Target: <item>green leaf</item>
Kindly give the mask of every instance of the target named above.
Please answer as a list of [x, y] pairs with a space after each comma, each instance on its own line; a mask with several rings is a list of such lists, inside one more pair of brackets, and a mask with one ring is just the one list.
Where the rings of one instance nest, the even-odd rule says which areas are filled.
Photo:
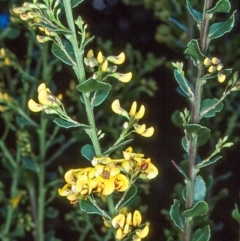
[[58, 217], [57, 216], [59, 215], [59, 210], [54, 207], [50, 206], [48, 206], [45, 210], [45, 216], [50, 219], [54, 219]]
[[73, 49], [69, 41], [62, 39], [62, 42], [63, 46], [61, 46], [61, 47], [54, 42], [51, 49], [53, 54], [63, 62], [69, 65], [73, 65], [73, 62], [75, 62], [75, 58]]
[[40, 171], [38, 164], [31, 159], [32, 158], [25, 156], [27, 157], [23, 157], [22, 160], [23, 168], [37, 173]]
[[86, 158], [87, 160], [92, 161], [94, 157], [95, 155], [96, 157], [95, 151], [93, 146], [89, 144], [84, 145], [81, 149], [81, 152], [82, 156]]
[[185, 126], [185, 130], [189, 133], [194, 134], [198, 136], [198, 144], [199, 146], [204, 145], [207, 141], [210, 135], [210, 129], [209, 129], [206, 127], [196, 124], [189, 124]]
[[120, 208], [127, 205], [127, 204], [137, 193], [137, 187], [134, 185], [132, 185], [129, 190], [128, 190], [126, 195], [122, 201], [120, 202], [119, 207]]
[[181, 112], [178, 110], [174, 111], [174, 112], [171, 117], [171, 120], [174, 125], [182, 129], [183, 127], [183, 120], [180, 115]]
[[203, 229], [198, 229], [194, 232], [192, 236], [191, 241], [209, 241], [211, 236], [210, 233], [210, 226], [208, 225], [202, 228]]
[[212, 14], [219, 12], [224, 13], [229, 13], [231, 9], [231, 5], [229, 1], [230, 0], [220, 0], [216, 3], [215, 7], [207, 11], [207, 13]]
[[201, 116], [207, 118], [215, 116], [215, 112], [216, 113], [221, 111], [223, 107], [223, 103], [221, 102], [216, 105], [216, 104], [218, 101], [218, 99], [216, 98], [212, 99], [206, 99], [202, 101], [201, 106]]
[[107, 212], [102, 210], [99, 208], [98, 208], [92, 204], [89, 200], [81, 200], [80, 203], [80, 208], [83, 212], [84, 211], [89, 214], [98, 214], [105, 217], [109, 217], [108, 216]]
[[174, 76], [183, 92], [188, 96], [191, 101], [193, 97], [192, 87], [188, 80], [185, 77], [179, 70], [175, 69], [174, 72]]
[[199, 202], [195, 204], [192, 208], [187, 210], [182, 213], [184, 217], [188, 217], [188, 218], [192, 217], [191, 218], [203, 215], [208, 212], [209, 208], [207, 203], [203, 201], [199, 201]]
[[223, 22], [215, 23], [211, 25], [210, 24], [208, 36], [210, 40], [218, 38], [222, 36], [226, 33], [231, 31], [234, 25], [235, 21], [235, 15], [236, 11], [234, 11], [230, 18], [227, 21]]
[[222, 156], [217, 156], [209, 160], [203, 161], [196, 166], [196, 167], [200, 169], [200, 168], [208, 166], [218, 161]]
[[187, 153], [188, 153], [189, 149], [188, 142], [185, 136], [184, 136], [181, 141], [182, 146]]
[[187, 49], [183, 52], [186, 54], [190, 55], [193, 60], [195, 64], [196, 65], [201, 62], [205, 59], [205, 57], [202, 53], [200, 49], [198, 41], [196, 39], [192, 39], [187, 45]]
[[94, 79], [92, 77], [90, 78], [83, 83], [80, 84], [76, 87], [78, 91], [85, 93], [97, 91], [101, 90], [106, 91], [108, 91], [108, 93], [111, 89], [111, 85], [107, 83], [96, 81], [98, 80]]
[[82, 127], [89, 128], [89, 126], [83, 124], [77, 123], [69, 122], [60, 118], [55, 118], [53, 122], [55, 122], [58, 126], [66, 128], [76, 127], [80, 127], [80, 126]]
[[232, 212], [232, 218], [236, 220], [239, 224], [240, 226], [240, 214], [238, 208], [238, 207], [235, 203], [235, 208]]
[[101, 104], [107, 97], [110, 91], [111, 90], [100, 90], [94, 93], [93, 103], [94, 108], [95, 107]]
[[187, 7], [189, 12], [197, 23], [200, 24], [202, 23], [202, 13], [198, 12], [197, 10], [193, 9], [189, 1], [190, 0], [187, 0], [186, 3], [187, 3]]
[[85, 0], [71, 0], [71, 4], [72, 8], [74, 8], [84, 1]]
[[196, 180], [194, 190], [194, 203], [196, 203], [200, 201], [203, 201], [206, 195], [206, 185], [204, 181], [201, 176], [198, 175], [196, 178]]
[[175, 199], [174, 200], [174, 204], [171, 206], [170, 211], [170, 216], [175, 225], [176, 226], [180, 229], [183, 230], [184, 224], [183, 224], [184, 222], [182, 216], [180, 212], [180, 201]]
[[172, 162], [173, 164], [184, 177], [185, 179], [189, 180], [186, 174], [183, 169], [179, 166], [173, 161]]

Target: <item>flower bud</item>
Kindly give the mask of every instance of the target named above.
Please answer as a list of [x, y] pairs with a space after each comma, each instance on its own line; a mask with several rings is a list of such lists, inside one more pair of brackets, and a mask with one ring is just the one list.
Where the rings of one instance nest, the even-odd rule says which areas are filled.
[[211, 65], [211, 61], [208, 57], [206, 58], [205, 58], [203, 63], [204, 63], [205, 66], [210, 66]]
[[212, 66], [211, 65], [208, 69], [208, 72], [211, 73], [215, 72], [216, 71], [216, 67]]
[[212, 60], [212, 64], [216, 65], [222, 62], [221, 61], [221, 60], [215, 57], [213, 57]]
[[219, 73], [218, 76], [218, 80], [221, 84], [222, 83], [225, 81], [226, 77], [227, 76], [221, 73]]

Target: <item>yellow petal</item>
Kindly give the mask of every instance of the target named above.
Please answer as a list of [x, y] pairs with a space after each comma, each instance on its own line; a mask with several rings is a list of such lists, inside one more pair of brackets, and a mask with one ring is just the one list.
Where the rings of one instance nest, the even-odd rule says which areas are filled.
[[101, 68], [102, 72], [105, 72], [107, 69], [108, 65], [108, 61], [106, 60], [102, 63]]
[[149, 231], [149, 227], [147, 224], [142, 230], [138, 229], [140, 230], [136, 230], [136, 234], [140, 239], [141, 237], [141, 239], [146, 237], [148, 235]]
[[141, 213], [137, 210], [135, 210], [133, 216], [133, 226], [137, 227], [138, 226], [141, 224], [142, 220]]
[[38, 95], [38, 99], [40, 104], [44, 105], [49, 106], [53, 104], [53, 100], [51, 100], [49, 99], [50, 95], [47, 91], [46, 88], [45, 90], [41, 90]]
[[71, 191], [71, 185], [69, 184], [65, 184], [63, 188], [61, 189], [60, 187], [58, 190], [58, 194], [61, 196], [65, 196], [69, 195], [69, 194]]
[[130, 226], [127, 222], [124, 227], [123, 232], [124, 234], [128, 234], [130, 231]]
[[154, 133], [154, 128], [152, 127], [148, 128], [140, 135], [146, 137], [151, 137]]
[[135, 100], [132, 104], [129, 114], [132, 116], [134, 116], [136, 113], [137, 103]]
[[119, 174], [115, 177], [114, 178], [115, 190], [119, 192], [121, 192], [126, 191], [129, 187], [129, 180], [126, 176], [122, 174]]
[[100, 51], [97, 56], [97, 59], [98, 63], [102, 64], [104, 60], [104, 58], [101, 51]]
[[144, 116], [145, 112], [145, 106], [143, 105], [141, 105], [140, 110], [135, 114], [135, 118], [139, 120], [140, 119]]
[[43, 105], [37, 103], [32, 99], [31, 98], [28, 102], [28, 107], [31, 111], [35, 112], [39, 112], [43, 110]]
[[93, 50], [91, 50], [93, 49], [89, 50], [87, 54], [87, 58], [90, 59], [94, 57]]
[[122, 229], [120, 227], [116, 232], [116, 238], [119, 240], [123, 239], [125, 236], [125, 234], [124, 234]]
[[38, 88], [38, 93], [40, 93], [40, 91], [45, 90], [47, 89], [45, 83], [41, 83]]
[[110, 56], [106, 58], [111, 62], [115, 64], [122, 64], [125, 60], [125, 56], [124, 52], [122, 52], [117, 56]]
[[155, 178], [158, 174], [158, 169], [151, 163], [149, 163], [149, 167], [147, 171], [147, 175], [146, 178], [150, 180], [151, 179]]
[[137, 133], [141, 135], [145, 132], [146, 128], [146, 125], [144, 124], [140, 125], [136, 125], [134, 128]]
[[128, 213], [126, 219], [126, 224], [127, 222], [130, 226], [132, 223], [132, 213]]
[[114, 113], [115, 112], [117, 114], [124, 116], [128, 118], [129, 118], [127, 111], [122, 108], [121, 109], [120, 103], [118, 99], [117, 99], [113, 101], [111, 107]]
[[132, 78], [132, 72], [127, 72], [129, 73], [123, 74], [119, 73], [118, 78], [118, 80], [124, 83], [125, 83], [129, 82]]
[[123, 228], [123, 227], [125, 223], [125, 215], [123, 214], [119, 214], [112, 219], [112, 226], [115, 228]]

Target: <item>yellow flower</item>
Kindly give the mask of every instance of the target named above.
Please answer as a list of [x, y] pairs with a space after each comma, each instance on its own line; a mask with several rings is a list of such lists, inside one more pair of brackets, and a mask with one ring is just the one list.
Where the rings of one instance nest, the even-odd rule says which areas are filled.
[[141, 105], [139, 110], [140, 111], [136, 112], [137, 107], [137, 103], [138, 102], [134, 101], [131, 107], [130, 112], [129, 111], [130, 116], [134, 116], [135, 118], [139, 120], [140, 119], [144, 116], [145, 112], [145, 106], [143, 105]]
[[132, 240], [139, 241], [147, 236], [149, 232], [149, 226], [147, 225], [144, 226], [144, 228], [141, 228], [140, 227], [142, 221], [142, 218], [140, 212], [137, 210], [136, 210], [133, 215], [133, 217], [131, 213], [126, 214], [128, 215], [122, 214], [124, 213], [119, 214], [112, 219], [112, 226], [116, 229], [116, 233], [115, 235], [117, 239], [122, 240], [127, 234], [131, 232], [134, 233], [133, 238]]
[[148, 235], [149, 231], [149, 226], [147, 225], [142, 229], [137, 229], [135, 233], [136, 233], [137, 237], [141, 239], [146, 237]]
[[93, 191], [93, 192], [97, 192], [98, 194], [109, 195], [113, 193], [115, 188], [115, 186], [113, 180], [109, 179], [106, 179], [100, 176], [91, 180], [91, 187]]
[[132, 72], [129, 72], [125, 74], [119, 73], [115, 73], [117, 74], [117, 78], [120, 82], [127, 83], [132, 79]]
[[137, 158], [134, 160], [138, 161], [139, 166], [141, 173], [140, 177], [145, 179], [146, 178], [150, 180], [151, 179], [155, 178], [158, 174], [158, 169], [151, 163], [151, 159], [150, 158], [144, 159], [145, 158], [137, 159]]
[[142, 220], [141, 213], [137, 210], [135, 210], [133, 216], [133, 226], [137, 227], [138, 226], [141, 224]]
[[125, 55], [122, 51], [118, 56], [109, 56], [108, 55], [107, 60], [115, 64], [122, 64], [125, 60]]
[[[47, 86], [43, 83], [39, 85], [38, 90], [38, 96], [39, 104], [34, 101], [35, 100], [31, 99], [28, 102], [28, 106], [30, 110], [34, 112], [38, 112], [44, 110], [45, 112], [49, 114], [52, 113], [57, 113], [57, 111], [53, 109], [55, 108], [53, 107], [58, 107], [60, 103], [60, 100], [54, 96], [52, 94], [48, 87], [47, 89], [46, 87]], [[51, 110], [49, 109], [50, 107], [51, 109]]]
[[113, 101], [111, 107], [114, 113], [115, 112], [117, 114], [124, 116], [128, 118], [129, 118], [129, 116], [126, 110], [123, 109], [120, 105], [120, 103], [118, 99], [117, 99]]
[[78, 179], [76, 183], [76, 188], [79, 193], [83, 196], [87, 196], [87, 195], [91, 194], [92, 191], [91, 180], [88, 179], [87, 176], [83, 176], [83, 177]]
[[119, 214], [112, 219], [112, 224], [114, 228], [123, 228], [125, 223], [125, 215], [123, 214]]
[[119, 192], [121, 192], [126, 191], [129, 187], [129, 180], [126, 176], [122, 174], [119, 174], [113, 178], [114, 180], [115, 190]]
[[66, 196], [68, 200], [69, 200], [71, 204], [76, 204], [78, 202], [78, 198], [79, 194], [76, 189], [76, 186], [74, 185], [72, 185], [68, 183], [67, 184], [66, 183], [62, 189], [60, 187], [58, 190], [59, 195], [62, 196]]
[[120, 169], [116, 167], [110, 167], [102, 165], [96, 165], [95, 168], [96, 168], [96, 172], [95, 176], [98, 177], [96, 176], [101, 176], [106, 179], [112, 178], [113, 177], [119, 174], [120, 173]]

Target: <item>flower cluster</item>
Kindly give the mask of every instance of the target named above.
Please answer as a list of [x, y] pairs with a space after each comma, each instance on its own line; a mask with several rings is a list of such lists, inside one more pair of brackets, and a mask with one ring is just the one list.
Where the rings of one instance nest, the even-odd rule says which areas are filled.
[[114, 228], [116, 229], [116, 233], [115, 235], [118, 240], [122, 240], [125, 236], [130, 234], [131, 232], [132, 240], [137, 241], [139, 241], [147, 236], [149, 232], [149, 226], [147, 225], [141, 225], [142, 219], [141, 213], [137, 210], [135, 210], [133, 214], [132, 216], [132, 213], [123, 214], [119, 214], [113, 218], [111, 223]]
[[87, 199], [90, 194], [95, 194], [102, 195], [106, 196], [111, 194], [115, 191], [119, 192], [123, 192], [127, 190], [134, 181], [138, 178], [147, 179], [149, 180], [155, 178], [158, 174], [158, 170], [151, 162], [151, 158], [144, 158], [144, 154], [134, 153], [131, 147], [128, 147], [123, 153], [123, 159], [112, 159], [108, 157], [93, 158], [92, 163], [93, 167], [89, 167], [81, 169], [72, 169], [65, 173], [65, 176], [64, 176], [66, 183], [63, 188], [58, 190], [60, 196], [66, 196], [69, 201], [73, 204], [77, 203], [80, 199]]
[[[88, 69], [92, 72], [94, 72], [93, 74], [93, 78], [96, 79], [101, 79], [103, 80], [110, 76], [115, 78], [120, 81], [124, 83], [126, 83], [130, 81], [132, 77], [132, 73], [130, 72], [124, 74], [117, 72], [116, 73], [117, 67], [116, 65], [118, 65], [122, 64], [125, 60], [125, 55], [122, 51], [118, 56], [112, 56], [104, 57], [101, 51], [98, 53], [97, 57], [95, 57], [92, 50], [89, 50], [87, 54], [86, 58], [84, 58], [84, 62]], [[109, 66], [109, 62], [113, 63], [114, 65], [113, 66]], [[106, 75], [103, 79], [102, 77], [103, 73], [108, 75]], [[97, 67], [97, 71], [95, 71], [95, 67]]]
[[38, 99], [39, 103], [37, 103], [32, 99], [31, 98], [28, 102], [28, 106], [31, 111], [35, 112], [39, 112], [43, 110], [48, 114], [55, 114], [59, 112], [59, 109], [61, 105], [61, 103], [59, 99], [53, 95], [49, 89], [50, 88], [46, 88], [46, 85], [43, 83], [39, 85], [38, 90]]
[[76, 204], [79, 200], [83, 199], [87, 199], [90, 194], [95, 193], [99, 195], [101, 194], [105, 196], [112, 194], [114, 191], [121, 192], [126, 191], [129, 187], [129, 179], [125, 175], [120, 173], [120, 168], [113, 166], [97, 165], [93, 166], [95, 167], [89, 167], [81, 169], [72, 169], [67, 172], [64, 177], [67, 184], [63, 188], [58, 190], [59, 195], [66, 196], [69, 201], [73, 204]]
[[143, 105], [141, 105], [139, 111], [137, 111], [137, 103], [135, 100], [132, 104], [131, 108], [129, 112], [122, 108], [118, 99], [114, 101], [111, 106], [113, 111], [118, 114], [126, 117], [129, 121], [124, 123], [124, 127], [127, 131], [131, 129], [133, 127], [135, 132], [145, 137], [151, 137], [154, 133], [154, 128], [152, 127], [148, 128], [147, 129], [145, 124], [141, 124], [141, 125], [138, 124], [138, 120], [142, 118], [144, 116], [145, 112], [145, 106]]
[[221, 60], [215, 57], [214, 57], [211, 59], [207, 57], [207, 58], [204, 59], [204, 62], [203, 62], [206, 67], [208, 67], [208, 71], [210, 74], [213, 73], [217, 72], [218, 73], [217, 78], [218, 76], [218, 81], [221, 83], [225, 81], [226, 77], [226, 75], [221, 72], [223, 68], [223, 63], [222, 65]]
[[158, 174], [158, 169], [152, 163], [150, 158], [144, 158], [144, 154], [138, 153], [134, 153], [132, 147], [128, 147], [124, 152], [123, 150], [123, 158], [121, 159], [112, 159], [109, 157], [105, 157], [95, 158], [91, 161], [93, 166], [101, 164], [102, 165], [113, 165], [117, 167], [123, 171], [132, 181], [133, 182], [138, 178], [147, 179], [149, 180], [155, 178]]

